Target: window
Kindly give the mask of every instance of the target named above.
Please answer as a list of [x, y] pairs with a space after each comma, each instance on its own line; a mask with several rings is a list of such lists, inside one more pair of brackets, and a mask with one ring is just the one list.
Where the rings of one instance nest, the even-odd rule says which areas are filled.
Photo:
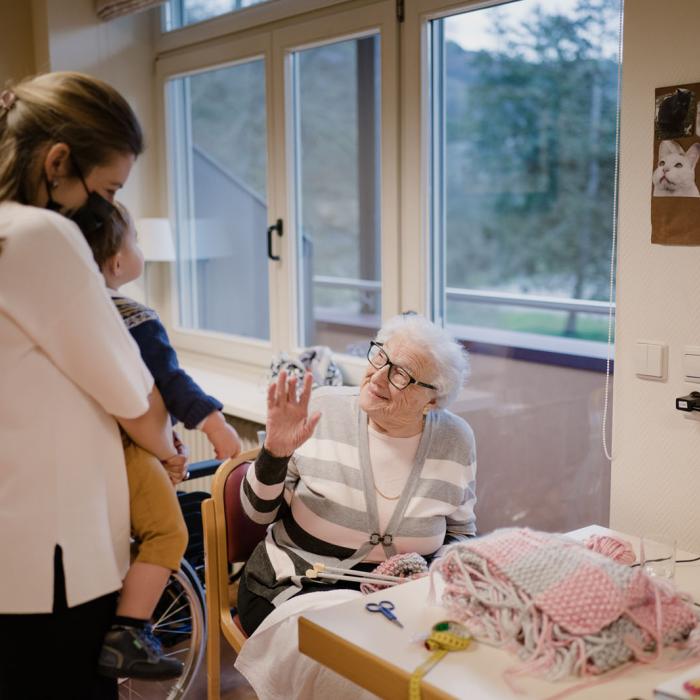
[[[269, 339], [269, 294], [265, 231], [267, 227], [265, 66], [262, 58], [169, 80], [166, 85], [169, 138], [178, 257], [179, 319], [182, 328], [210, 331], [265, 340]], [[255, 300], [247, 304], [233, 303], [242, 298]]]
[[299, 269], [299, 337], [302, 346], [327, 345], [336, 351], [365, 356], [368, 342], [381, 324], [381, 258], [379, 210], [380, 160], [380, 41], [377, 35], [310, 48], [292, 53], [294, 141], [295, 197], [297, 218]]
[[169, 0], [165, 6], [163, 20], [165, 31], [169, 31], [200, 22], [272, 0]]
[[[382, 320], [409, 309], [434, 316], [462, 338], [471, 350], [472, 378], [450, 410], [467, 419], [478, 438], [479, 466], [477, 516], [481, 532], [509, 524], [561, 531], [608, 520], [610, 476], [601, 443], [611, 243], [615, 178], [620, 0], [525, 0], [492, 4], [455, 0], [418, 0], [404, 4], [404, 24], [397, 21], [395, 0], [294, 0], [295, 14], [234, 28], [224, 16], [183, 32], [163, 35], [157, 64], [167, 99], [169, 205], [178, 230], [178, 311], [173, 341], [221, 369], [232, 359], [254, 369], [261, 380], [272, 356], [282, 351], [292, 354], [317, 343], [331, 346], [350, 379], [357, 379], [367, 345]], [[266, 230], [282, 219], [282, 235], [273, 234], [268, 258]]]
[[244, 31], [221, 42], [221, 27], [230, 17], [212, 20], [209, 41], [169, 36], [156, 65], [164, 88], [170, 213], [176, 225], [178, 247], [177, 282], [178, 307], [172, 336], [181, 348], [256, 365], [268, 365], [271, 352], [290, 352], [321, 343], [338, 352], [363, 356], [383, 317], [398, 312], [398, 128], [397, 26], [394, 0], [382, 0], [363, 8], [336, 9], [332, 2], [294, 22], [279, 21], [271, 30]]
[[604, 0], [593, 5], [572, 0], [523, 0], [517, 3], [485, 8], [433, 20], [430, 24], [432, 157], [432, 232], [434, 244], [433, 312], [463, 338], [504, 346], [520, 346], [604, 357], [606, 352], [616, 146], [619, 0]]
[[421, 145], [402, 149], [402, 299], [426, 307], [464, 339], [471, 352], [472, 377], [451, 410], [468, 420], [477, 438], [479, 461], [476, 514], [480, 532], [511, 525], [565, 531], [593, 522], [607, 522], [609, 515], [610, 471], [601, 443], [605, 377], [596, 370], [605, 369], [607, 321], [615, 173], [620, 8], [617, 0], [583, 3], [567, 0], [529, 0], [496, 4], [456, 3], [449, 0], [421, 0], [420, 7], [408, 5], [402, 52], [402, 143]]

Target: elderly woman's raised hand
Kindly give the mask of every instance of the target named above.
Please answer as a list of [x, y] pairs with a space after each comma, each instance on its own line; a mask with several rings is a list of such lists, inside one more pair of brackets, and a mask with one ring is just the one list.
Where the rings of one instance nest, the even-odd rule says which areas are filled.
[[267, 400], [267, 414], [266, 435], [264, 445], [267, 451], [278, 457], [289, 456], [311, 436], [320, 418], [320, 413], [316, 412], [310, 418], [308, 414], [308, 407], [312, 385], [312, 376], [310, 372], [304, 376], [302, 393], [297, 399], [297, 377], [292, 377], [287, 380], [287, 371], [281, 370], [276, 382], [269, 385]]

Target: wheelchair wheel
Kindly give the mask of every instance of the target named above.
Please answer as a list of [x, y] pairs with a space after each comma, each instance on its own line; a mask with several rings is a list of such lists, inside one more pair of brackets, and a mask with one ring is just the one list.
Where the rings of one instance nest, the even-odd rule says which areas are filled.
[[175, 700], [184, 698], [198, 670], [205, 652], [206, 636], [205, 601], [203, 589], [196, 574], [187, 561], [183, 560], [180, 570], [172, 575], [158, 604], [152, 621], [154, 634], [162, 643], [165, 653], [182, 661], [184, 665], [183, 673], [178, 679], [166, 681], [146, 681], [134, 679], [121, 679], [119, 683], [119, 700], [136, 700], [144, 697], [150, 700]]

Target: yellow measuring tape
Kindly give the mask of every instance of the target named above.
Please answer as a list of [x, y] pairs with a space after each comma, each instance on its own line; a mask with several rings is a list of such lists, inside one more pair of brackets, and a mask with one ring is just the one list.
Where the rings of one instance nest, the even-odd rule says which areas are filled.
[[465, 627], [458, 623], [449, 621], [444, 621], [434, 625], [429, 636], [425, 641], [426, 648], [433, 652], [429, 658], [414, 670], [410, 677], [409, 688], [409, 700], [420, 700], [421, 695], [420, 688], [422, 678], [450, 651], [460, 651], [466, 649], [472, 640]]

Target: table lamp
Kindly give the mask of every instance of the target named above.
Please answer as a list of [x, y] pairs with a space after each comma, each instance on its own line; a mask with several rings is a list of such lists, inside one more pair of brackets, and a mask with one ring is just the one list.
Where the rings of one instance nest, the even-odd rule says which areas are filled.
[[149, 288], [148, 271], [149, 263], [158, 262], [174, 262], [176, 258], [170, 221], [166, 218], [140, 218], [135, 223], [139, 244], [144, 256], [144, 292], [146, 299], [146, 303], [149, 303]]

